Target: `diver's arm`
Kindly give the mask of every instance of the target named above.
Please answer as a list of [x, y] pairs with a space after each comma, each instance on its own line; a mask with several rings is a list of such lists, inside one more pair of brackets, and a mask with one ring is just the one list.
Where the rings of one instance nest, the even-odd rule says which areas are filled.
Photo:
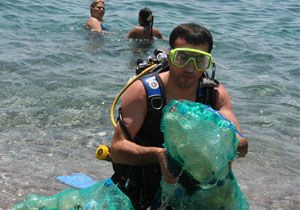
[[[159, 163], [161, 168], [162, 174], [165, 180], [170, 183], [174, 183], [176, 180], [170, 173], [168, 170], [166, 158], [166, 152], [165, 148], [155, 147], [147, 147], [141, 146], [126, 138], [124, 133], [121, 128], [119, 122], [116, 127], [112, 142], [111, 149], [111, 158], [114, 163], [133, 165], [139, 165], [146, 164]], [[134, 138], [139, 130], [142, 126], [146, 115], [146, 109], [147, 105], [146, 96], [145, 90], [141, 81], [136, 81], [127, 89], [122, 98], [122, 115], [123, 121], [132, 139]]]
[[152, 147], [147, 147], [141, 146], [137, 144], [133, 140], [138, 132], [142, 126], [146, 115], [146, 109], [147, 105], [146, 98], [146, 94], [143, 85], [141, 81], [138, 80], [129, 86], [122, 97], [121, 107], [122, 109], [122, 116], [123, 122], [127, 129], [129, 133], [131, 139], [128, 139], [124, 133], [119, 123], [115, 129], [115, 131], [112, 142], [112, 149], [111, 153], [113, 162], [118, 163], [134, 165], [146, 164], [151, 163], [158, 163], [158, 154], [162, 148]]
[[119, 122], [115, 129], [115, 131], [112, 142], [111, 149], [111, 158], [114, 163], [133, 165], [140, 165], [145, 164], [158, 163], [159, 161], [158, 156], [159, 158], [159, 153], [163, 153], [164, 148], [152, 147], [147, 147], [141, 146], [125, 138], [122, 130], [119, 124]]
[[111, 152], [111, 158], [114, 163], [133, 165], [138, 165], [150, 163], [160, 163], [161, 172], [164, 178], [167, 183], [175, 183], [177, 179], [173, 177], [169, 171], [166, 158], [167, 156], [165, 148], [155, 147], [144, 147], [136, 144], [130, 141], [125, 138], [119, 123], [116, 127], [110, 150]]
[[[234, 114], [230, 96], [226, 90], [223, 85], [220, 85], [216, 88], [217, 92], [217, 108], [224, 117], [229, 120], [237, 127], [238, 131], [242, 134], [242, 130], [239, 123]], [[237, 147], [239, 157], [245, 157], [248, 151], [248, 143], [247, 138], [243, 137], [244, 136], [237, 135], [238, 140], [239, 138], [238, 149]]]
[[145, 118], [146, 108], [146, 95], [141, 81], [136, 81], [127, 89], [122, 97], [121, 107], [122, 111], [122, 116], [123, 122], [127, 129], [129, 134], [132, 139], [128, 139], [124, 134], [119, 123], [115, 129], [115, 132], [113, 137], [111, 151], [111, 155], [113, 162], [117, 163], [135, 165], [158, 162], [157, 155], [157, 148], [148, 147], [144, 147], [137, 144], [132, 141], [141, 127]]

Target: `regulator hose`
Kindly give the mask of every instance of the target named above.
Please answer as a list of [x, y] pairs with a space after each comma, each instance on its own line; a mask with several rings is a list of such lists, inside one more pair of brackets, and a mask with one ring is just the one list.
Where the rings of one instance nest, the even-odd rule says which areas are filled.
[[154, 68], [158, 66], [158, 64], [153, 64], [144, 70], [134, 78], [128, 82], [118, 94], [115, 98], [112, 104], [110, 112], [110, 119], [113, 126], [114, 127], [118, 126], [117, 125], [116, 121], [114, 117], [114, 111], [118, 101], [123, 94], [132, 83], [133, 85], [133, 83], [144, 75], [151, 71]]

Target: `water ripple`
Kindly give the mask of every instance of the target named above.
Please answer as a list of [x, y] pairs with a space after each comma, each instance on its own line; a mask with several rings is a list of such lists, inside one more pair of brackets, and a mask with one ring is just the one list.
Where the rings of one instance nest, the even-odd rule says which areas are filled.
[[[64, 188], [53, 180], [54, 176], [81, 171], [98, 178], [107, 177], [113, 172], [109, 163], [99, 163], [94, 157], [95, 147], [102, 143], [110, 144], [113, 130], [109, 120], [109, 110], [114, 97], [134, 73], [136, 60], [140, 58], [145, 59], [157, 48], [168, 49], [168, 37], [174, 26], [184, 22], [194, 22], [205, 25], [212, 32], [214, 39], [213, 54], [216, 60], [228, 69], [218, 68], [216, 76], [218, 80], [224, 84], [232, 97], [235, 113], [250, 143], [249, 156], [236, 164], [239, 181], [252, 209], [296, 209], [298, 188], [295, 184], [299, 175], [299, 142], [300, 80], [299, 45], [300, 41], [299, 16], [300, 6], [297, 0], [283, 1], [274, 0], [264, 1], [184, 1], [124, 1], [112, 0], [106, 2], [105, 22], [110, 26], [109, 34], [102, 35], [91, 32], [83, 26], [89, 16], [89, 1], [51, 0], [47, 1], [37, 0], [1, 0], [0, 5], [0, 144], [0, 183], [1, 187], [0, 205], [6, 208], [29, 193], [50, 194], [60, 191]], [[150, 44], [129, 41], [126, 37], [129, 30], [137, 24], [138, 11], [145, 6], [151, 8], [155, 17], [154, 26], [160, 29], [164, 36], [164, 40], [156, 40]], [[94, 170], [103, 167], [108, 170]]]

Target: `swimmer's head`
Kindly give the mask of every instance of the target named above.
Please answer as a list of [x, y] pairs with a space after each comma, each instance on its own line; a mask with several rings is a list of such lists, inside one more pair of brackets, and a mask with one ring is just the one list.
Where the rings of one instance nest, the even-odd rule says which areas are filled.
[[90, 10], [91, 16], [96, 18], [98, 19], [100, 18], [101, 20], [104, 15], [105, 11], [105, 7], [104, 0], [95, 0], [91, 3]]
[[139, 22], [141, 26], [147, 26], [152, 24], [150, 23], [153, 23], [154, 16], [153, 18], [152, 11], [148, 8], [146, 7], [144, 8], [139, 11]]

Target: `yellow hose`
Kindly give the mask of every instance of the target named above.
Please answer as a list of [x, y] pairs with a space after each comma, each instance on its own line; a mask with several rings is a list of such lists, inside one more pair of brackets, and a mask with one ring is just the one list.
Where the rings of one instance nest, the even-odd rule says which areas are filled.
[[[139, 74], [133, 79], [128, 82], [119, 93], [115, 98], [111, 107], [110, 116], [111, 122], [114, 127], [118, 126], [117, 125], [116, 122], [114, 118], [114, 113], [115, 107], [119, 99], [129, 86], [134, 82], [157, 66], [159, 64], [154, 64], [147, 68]], [[109, 146], [105, 145], [100, 145], [97, 149], [95, 154], [97, 158], [97, 159], [102, 160], [110, 161], [110, 155]]]
[[157, 67], [158, 64], [154, 64], [144, 70], [133, 79], [124, 86], [123, 88], [115, 98], [111, 107], [110, 114], [110, 119], [113, 126], [116, 127], [117, 125], [117, 124], [114, 117], [114, 113], [115, 107], [119, 99], [126, 90], [131, 84], [150, 71], [154, 68]]

